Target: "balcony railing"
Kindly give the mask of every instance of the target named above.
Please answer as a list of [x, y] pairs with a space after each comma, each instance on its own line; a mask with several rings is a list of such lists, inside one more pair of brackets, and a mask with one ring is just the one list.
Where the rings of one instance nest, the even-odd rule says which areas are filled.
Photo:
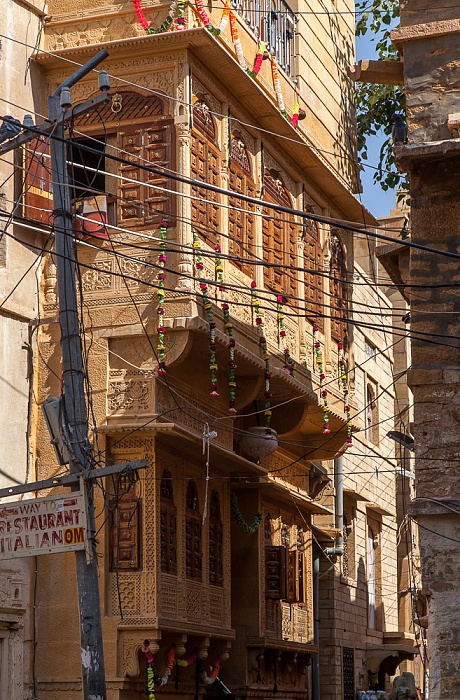
[[237, 12], [254, 32], [257, 38], [269, 45], [270, 51], [274, 54], [279, 65], [292, 80], [296, 82], [295, 49], [295, 32], [298, 19], [287, 3], [282, 0], [233, 0], [232, 5]]

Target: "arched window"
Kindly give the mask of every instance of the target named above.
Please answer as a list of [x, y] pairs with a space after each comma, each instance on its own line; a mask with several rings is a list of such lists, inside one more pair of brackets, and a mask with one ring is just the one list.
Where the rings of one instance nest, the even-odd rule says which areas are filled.
[[330, 305], [331, 327], [331, 335], [336, 341], [341, 342], [346, 346], [347, 334], [347, 325], [341, 320], [347, 318], [348, 297], [347, 292], [347, 271], [343, 246], [337, 235], [332, 235], [330, 241], [330, 251], [331, 255], [330, 266]]
[[[238, 258], [251, 258], [255, 253], [255, 206], [237, 198], [229, 197], [229, 205], [236, 208], [228, 210], [229, 226], [229, 254], [234, 258], [230, 261], [249, 275], [254, 277], [254, 266], [248, 262], [243, 262]], [[244, 143], [239, 136], [235, 135], [231, 138], [230, 151], [230, 189], [235, 192], [254, 197], [256, 193], [256, 189], [252, 173], [251, 160]], [[248, 210], [252, 213], [245, 213], [242, 209]]]
[[[191, 140], [191, 177], [196, 180], [202, 181], [216, 186], [220, 186], [220, 156], [217, 141], [217, 133], [214, 118], [204, 100], [197, 100], [193, 107], [193, 126]], [[197, 199], [192, 199], [192, 221], [202, 239], [214, 248], [216, 244], [220, 226], [219, 207], [219, 195], [215, 192], [203, 189], [193, 185], [191, 189], [191, 195]]]
[[317, 314], [324, 314], [323, 276], [317, 272], [322, 272], [322, 254], [319, 229], [317, 222], [305, 219], [304, 224], [304, 268], [305, 290], [305, 301], [306, 313], [311, 312], [310, 321], [322, 328], [323, 326], [323, 319]]
[[176, 509], [174, 503], [172, 479], [169, 471], [165, 469], [162, 476], [160, 487], [160, 537], [161, 559], [161, 572], [172, 574], [177, 574], [177, 538], [176, 515]]
[[201, 516], [199, 510], [199, 503], [196, 483], [190, 480], [187, 487], [186, 502], [186, 576], [191, 579], [201, 581], [202, 577], [202, 525]]
[[219, 495], [214, 489], [211, 495], [209, 525], [209, 580], [211, 584], [223, 586], [223, 529], [221, 517]]
[[[263, 259], [267, 266], [264, 269], [264, 282], [266, 286], [274, 291], [293, 296], [297, 296], [297, 273], [295, 269], [297, 265], [297, 228], [294, 216], [274, 211], [264, 206], [263, 211]], [[278, 172], [273, 170], [265, 170], [264, 177], [264, 201], [279, 204], [286, 207], [292, 207], [292, 200]]]

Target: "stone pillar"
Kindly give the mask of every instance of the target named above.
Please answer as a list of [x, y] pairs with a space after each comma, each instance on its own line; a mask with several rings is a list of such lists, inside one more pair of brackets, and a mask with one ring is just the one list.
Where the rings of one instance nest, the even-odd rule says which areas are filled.
[[[428, 655], [430, 667], [430, 700], [452, 700], [459, 697], [460, 678], [460, 503], [459, 439], [460, 397], [460, 339], [459, 260], [412, 248], [410, 254], [410, 283], [419, 286], [410, 288], [412, 367], [408, 373], [408, 382], [414, 394], [414, 427], [416, 466], [415, 498], [409, 509], [419, 523], [422, 592], [426, 595], [428, 604]], [[448, 127], [449, 116], [459, 111], [457, 86], [460, 80], [460, 63], [458, 54], [460, 7], [453, 3], [432, 4], [428, 11], [416, 0], [407, 0], [401, 8], [401, 26], [394, 32], [394, 42], [403, 54], [409, 136], [409, 144], [396, 147], [395, 152], [400, 169], [411, 173], [411, 241], [443, 251], [459, 252], [460, 197], [458, 187], [460, 171], [460, 142], [452, 137]]]

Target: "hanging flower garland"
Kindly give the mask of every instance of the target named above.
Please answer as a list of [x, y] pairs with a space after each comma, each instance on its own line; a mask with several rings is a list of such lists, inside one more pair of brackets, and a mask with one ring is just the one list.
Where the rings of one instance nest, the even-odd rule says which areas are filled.
[[252, 70], [248, 70], [248, 74], [254, 79], [260, 71], [262, 64], [263, 60], [269, 58], [269, 54], [267, 50], [265, 42], [261, 41], [258, 48], [254, 63]]
[[306, 112], [300, 106], [300, 102], [299, 98], [296, 92], [296, 99], [293, 110], [293, 113], [290, 120], [294, 128], [297, 128], [298, 122], [304, 120], [306, 117]]
[[344, 402], [344, 409], [347, 419], [347, 435], [346, 448], [352, 447], [352, 434], [351, 415], [349, 401], [348, 379], [347, 374], [343, 350], [343, 343], [338, 343], [339, 363], [339, 369], [343, 392]]
[[198, 652], [194, 651], [185, 659], [176, 659], [176, 665], [179, 667], [187, 667], [195, 663], [197, 657], [197, 653]]
[[270, 391], [270, 381], [271, 377], [268, 351], [266, 338], [264, 337], [263, 326], [263, 320], [260, 311], [260, 303], [257, 296], [256, 288], [257, 284], [256, 281], [251, 281], [251, 300], [252, 308], [255, 314], [255, 320], [259, 333], [259, 346], [262, 354], [262, 358], [265, 362], [265, 426], [267, 435], [271, 435], [270, 427], [272, 411], [271, 410], [271, 401], [272, 395]]
[[215, 264], [215, 268], [216, 278], [219, 285], [219, 289], [221, 293], [222, 303], [221, 307], [223, 311], [225, 329], [229, 339], [229, 407], [228, 412], [232, 415], [237, 413], [236, 406], [236, 382], [235, 371], [237, 367], [235, 360], [235, 341], [233, 333], [233, 325], [230, 318], [229, 304], [226, 301], [225, 294], [226, 288], [223, 279], [223, 268], [220, 256], [221, 250], [219, 245], [214, 246], [216, 251]]
[[295, 362], [289, 352], [286, 339], [286, 331], [284, 323], [283, 302], [283, 297], [279, 295], [277, 297], [277, 311], [278, 331], [280, 344], [284, 349], [284, 362], [283, 371], [293, 377]]
[[208, 685], [212, 685], [216, 680], [219, 674], [220, 670], [220, 661], [218, 658], [213, 665], [211, 674], [208, 676], [204, 668], [201, 675], [202, 682]]
[[328, 393], [324, 388], [324, 383], [325, 377], [322, 354], [318, 333], [319, 333], [319, 327], [314, 324], [313, 329], [314, 344], [316, 359], [316, 364], [320, 379], [320, 395], [323, 401], [323, 419], [324, 423], [323, 428], [323, 434], [330, 434], [329, 415], [329, 408], [327, 398]]
[[248, 534], [254, 534], [258, 529], [262, 520], [262, 513], [257, 513], [251, 525], [248, 525], [245, 520], [239, 509], [238, 504], [236, 493], [232, 493], [231, 498], [231, 509], [236, 521], [241, 528]]
[[139, 21], [145, 31], [150, 34], [156, 34], [165, 32], [169, 30], [171, 26], [177, 9], [177, 22], [176, 29], [179, 30], [185, 29], [184, 8], [184, 0], [175, 0], [171, 3], [168, 15], [166, 18], [158, 28], [153, 27], [146, 18], [140, 4], [140, 0], [133, 0], [134, 8]]
[[143, 649], [147, 662], [147, 671], [146, 675], [147, 683], [147, 694], [150, 700], [155, 700], [155, 684], [161, 687], [167, 683], [171, 675], [174, 665], [176, 661], [175, 656], [175, 649], [174, 645], [171, 645], [168, 655], [167, 665], [163, 676], [159, 676], [155, 667], [155, 658], [150, 649], [150, 644], [149, 640], [144, 640]]
[[[209, 365], [211, 377], [211, 389], [210, 396], [215, 397], [219, 396], [217, 384], [217, 374], [218, 368], [216, 356], [216, 324], [213, 318], [212, 304], [208, 295], [208, 284], [202, 280], [199, 285], [202, 295], [203, 306], [210, 328], [210, 342], [209, 346], [210, 354], [210, 363]], [[195, 266], [197, 270], [203, 270], [202, 258], [200, 253], [201, 247], [201, 242], [195, 230], [193, 233], [194, 240], [193, 245], [196, 252], [196, 259]]]
[[271, 68], [273, 84], [278, 104], [280, 111], [286, 119], [289, 119], [285, 106], [284, 99], [282, 94], [277, 65], [276, 59], [272, 54], [270, 57], [271, 64]]
[[160, 249], [160, 253], [158, 257], [158, 264], [161, 269], [157, 276], [158, 282], [157, 298], [158, 302], [157, 312], [158, 318], [158, 342], [157, 346], [158, 356], [158, 365], [157, 374], [162, 375], [166, 374], [165, 355], [165, 328], [163, 322], [163, 318], [165, 311], [163, 304], [165, 295], [165, 281], [166, 275], [164, 269], [167, 261], [166, 250], [167, 228], [168, 224], [165, 220], [160, 223], [160, 235], [161, 241], [159, 245]]
[[230, 14], [230, 23], [232, 40], [234, 44], [237, 57], [240, 66], [245, 72], [249, 72], [248, 67], [245, 60], [241, 43], [239, 36], [237, 20], [234, 13], [232, 11]]

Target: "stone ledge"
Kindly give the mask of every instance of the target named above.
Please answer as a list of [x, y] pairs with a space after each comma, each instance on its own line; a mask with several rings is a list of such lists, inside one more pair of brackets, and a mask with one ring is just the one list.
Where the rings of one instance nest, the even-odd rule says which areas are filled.
[[451, 158], [460, 157], [460, 138], [448, 140], [412, 143], [394, 146], [394, 153], [397, 166], [400, 172], [409, 172], [420, 166], [428, 163]]
[[395, 85], [404, 85], [403, 63], [399, 61], [389, 61], [391, 60], [380, 61], [364, 59], [359, 61], [357, 65], [349, 68], [348, 73], [349, 77], [355, 82], [360, 82], [376, 84]]
[[408, 507], [408, 515], [415, 517], [440, 515], [444, 517], [448, 515], [460, 517], [460, 500], [455, 499], [419, 497], [413, 500], [412, 500]]
[[460, 33], [460, 19], [442, 20], [420, 24], [398, 27], [391, 32], [391, 40], [399, 51], [402, 51], [405, 43], [416, 40], [427, 39], [454, 33]]

